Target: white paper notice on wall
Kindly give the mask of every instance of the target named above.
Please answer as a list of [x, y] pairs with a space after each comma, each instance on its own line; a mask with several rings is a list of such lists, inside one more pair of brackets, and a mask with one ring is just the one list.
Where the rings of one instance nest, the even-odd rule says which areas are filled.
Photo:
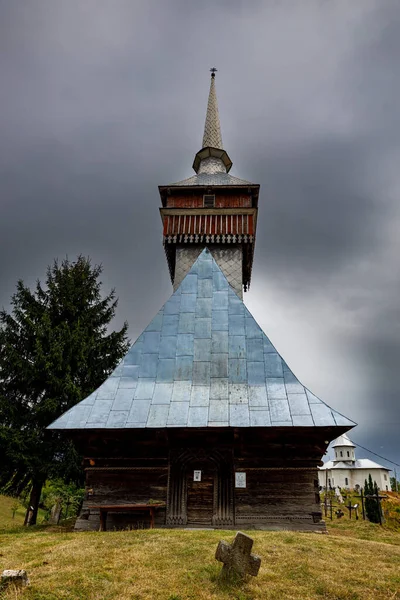
[[235, 487], [238, 488], [246, 488], [246, 473], [244, 472], [236, 472], [235, 475]]
[[200, 482], [201, 480], [201, 470], [194, 470], [193, 481]]

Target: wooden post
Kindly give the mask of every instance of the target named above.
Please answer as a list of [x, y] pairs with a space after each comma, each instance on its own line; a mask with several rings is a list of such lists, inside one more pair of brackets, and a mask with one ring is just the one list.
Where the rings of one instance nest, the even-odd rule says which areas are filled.
[[364, 499], [363, 490], [361, 487], [361, 498], [362, 510], [363, 520], [365, 520], [365, 512]]
[[381, 501], [379, 495], [379, 491], [377, 491], [375, 495], [377, 503], [379, 518], [379, 523], [382, 527], [382, 522], [381, 505]]
[[100, 509], [100, 527], [99, 531], [106, 531], [106, 527], [107, 511], [105, 510]]
[[69, 509], [70, 504], [71, 504], [69, 496], [66, 504], [66, 508], [65, 519], [69, 518], [68, 517]]
[[324, 506], [325, 518], [327, 515], [327, 503], [328, 485], [328, 471], [326, 468], [325, 487], [325, 493]]
[[331, 522], [333, 518], [333, 509], [332, 504], [332, 500], [331, 498], [330, 505], [330, 518]]

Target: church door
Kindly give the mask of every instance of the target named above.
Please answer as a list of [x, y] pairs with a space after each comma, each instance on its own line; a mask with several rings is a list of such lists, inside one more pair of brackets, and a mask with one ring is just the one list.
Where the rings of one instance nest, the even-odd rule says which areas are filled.
[[215, 475], [214, 471], [208, 467], [196, 471], [192, 468], [188, 468], [187, 473], [187, 526], [211, 527], [213, 520], [214, 494], [214, 483]]
[[166, 525], [174, 527], [232, 527], [234, 523], [232, 464], [230, 453], [223, 454], [218, 450], [214, 450], [212, 455], [201, 448], [177, 448], [170, 451], [167, 503]]

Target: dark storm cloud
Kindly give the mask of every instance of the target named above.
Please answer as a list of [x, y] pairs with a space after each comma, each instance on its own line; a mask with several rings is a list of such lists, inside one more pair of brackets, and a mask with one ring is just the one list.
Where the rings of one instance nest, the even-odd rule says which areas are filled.
[[83, 253], [104, 264], [103, 280], [106, 288], [115, 286], [120, 299], [117, 324], [128, 318], [132, 338], [139, 334], [171, 292], [162, 246], [157, 186], [189, 176], [192, 159], [200, 144], [208, 90], [208, 68], [215, 64], [224, 144], [234, 162], [233, 173], [261, 184], [260, 209], [252, 289], [245, 300], [302, 381], [328, 402], [361, 424], [352, 437], [400, 460], [397, 442], [400, 416], [397, 367], [400, 360], [398, 296], [400, 292], [399, 254], [400, 248], [399, 172], [400, 118], [398, 103], [400, 80], [398, 72], [400, 11], [397, 0], [364, 0], [360, 2], [222, 2], [100, 1], [22, 0], [18, 2], [0, 1], [0, 202], [0, 304], [7, 305], [19, 276], [32, 284], [54, 257]]
[[337, 140], [332, 137], [309, 142], [306, 146], [294, 146], [267, 158], [266, 165], [268, 173], [265, 190], [268, 205], [260, 209], [269, 216], [264, 235], [259, 236], [258, 244], [268, 248], [268, 254], [278, 272], [283, 269], [292, 271], [292, 275], [306, 279], [310, 276], [320, 276], [320, 270], [325, 272], [337, 269], [355, 253], [369, 254], [381, 241], [380, 225], [387, 217], [387, 210], [376, 202], [376, 190], [368, 169], [369, 153], [362, 142], [354, 143]]

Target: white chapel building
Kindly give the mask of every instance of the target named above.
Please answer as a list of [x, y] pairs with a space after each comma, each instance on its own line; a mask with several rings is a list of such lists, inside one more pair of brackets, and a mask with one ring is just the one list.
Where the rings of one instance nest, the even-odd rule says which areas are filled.
[[355, 452], [356, 447], [344, 433], [334, 441], [332, 445], [335, 455], [334, 460], [329, 460], [321, 467], [319, 467], [319, 485], [323, 488], [332, 488], [359, 489], [364, 487], [365, 481], [371, 473], [372, 480], [376, 482], [380, 491], [391, 491], [389, 469], [380, 465], [369, 459], [356, 459]]

